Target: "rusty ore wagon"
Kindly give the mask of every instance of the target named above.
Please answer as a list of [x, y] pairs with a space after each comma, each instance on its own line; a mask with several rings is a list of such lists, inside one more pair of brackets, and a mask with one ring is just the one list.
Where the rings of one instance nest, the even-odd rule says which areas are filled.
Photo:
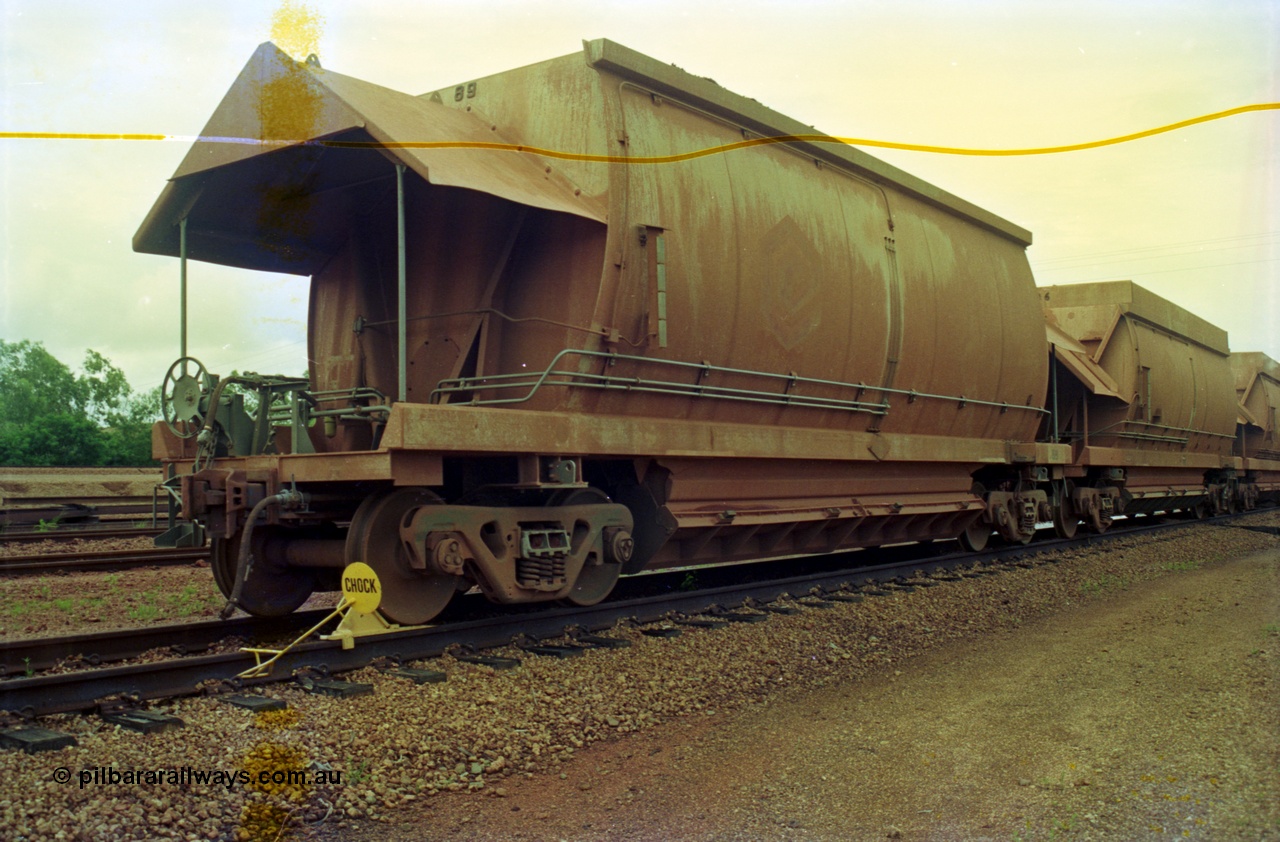
[[[414, 96], [341, 75], [263, 44], [242, 71], [135, 236], [135, 250], [181, 257], [184, 291], [187, 259], [309, 276], [308, 377], [211, 376], [184, 346], [164, 385], [166, 420], [154, 437], [184, 522], [168, 540], [211, 541], [215, 578], [232, 603], [255, 615], [287, 614], [354, 560], [372, 564], [385, 584], [381, 613], [401, 625], [430, 621], [456, 592], [476, 586], [497, 603], [561, 600], [587, 605], [605, 598], [620, 575], [661, 568], [782, 558], [899, 542], [957, 538], [977, 549], [992, 537], [1029, 542], [1038, 522], [1103, 530], [1118, 511], [1234, 506], [1245, 469], [1233, 450], [1238, 406], [1223, 332], [1132, 285], [1037, 291], [1026, 259], [1027, 230], [715, 84], [602, 39], [574, 54]], [[792, 140], [700, 155], [721, 145], [801, 134]], [[1265, 374], [1262, 399], [1275, 404], [1274, 378]]]

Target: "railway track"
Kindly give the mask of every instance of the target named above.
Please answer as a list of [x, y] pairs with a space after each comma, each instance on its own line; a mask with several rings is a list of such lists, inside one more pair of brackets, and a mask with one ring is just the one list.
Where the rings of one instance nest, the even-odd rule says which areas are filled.
[[0, 467], [0, 543], [49, 540], [62, 540], [89, 535], [96, 537], [118, 536], [121, 530], [130, 530], [136, 522], [144, 520], [154, 525], [153, 516], [166, 514], [166, 500], [156, 498], [156, 487], [163, 476], [158, 468], [85, 467], [81, 468], [22, 468]]
[[0, 651], [0, 678], [29, 675], [49, 670], [60, 665], [68, 667], [94, 667], [103, 664], [124, 661], [157, 650], [167, 651], [170, 655], [182, 656], [206, 651], [216, 644], [235, 638], [254, 643], [270, 641], [306, 630], [328, 614], [328, 610], [299, 611], [284, 618], [268, 619], [245, 617], [222, 620], [173, 624], [130, 629], [18, 640], [5, 643]]
[[[682, 593], [677, 589], [680, 572], [630, 578], [615, 599], [587, 608], [543, 608], [510, 612], [364, 638], [348, 650], [335, 641], [310, 640], [294, 648], [277, 663], [270, 677], [240, 682], [229, 680], [255, 663], [251, 655], [236, 651], [46, 675], [26, 675], [39, 667], [94, 650], [90, 662], [132, 657], [161, 640], [189, 652], [204, 651], [230, 634], [265, 635], [257, 620], [187, 624], [128, 633], [101, 633], [73, 639], [48, 639], [25, 642], [6, 655], [5, 670], [22, 676], [0, 681], [0, 709], [34, 716], [92, 710], [105, 698], [122, 693], [138, 701], [191, 695], [212, 684], [227, 687], [253, 686], [290, 679], [296, 672], [310, 670], [326, 675], [358, 669], [377, 661], [393, 664], [438, 657], [450, 651], [475, 652], [510, 645], [516, 638], [531, 646], [552, 639], [577, 636], [582, 647], [609, 645], [590, 636], [624, 621], [640, 625], [662, 623], [668, 627], [759, 621], [770, 614], [827, 608], [835, 601], [855, 601], [974, 576], [996, 575], [1004, 570], [1056, 562], [1055, 551], [1188, 527], [1187, 521], [1139, 523], [1070, 541], [1055, 540], [994, 550], [978, 556], [961, 552], [922, 558], [918, 557], [723, 585]], [[319, 620], [321, 613], [292, 616], [272, 633], [286, 634]], [[1231, 527], [1234, 516], [1205, 521], [1203, 528]], [[572, 654], [573, 649], [551, 647], [546, 653]], [[1244, 527], [1274, 534], [1275, 527]], [[929, 574], [916, 575], [924, 566]]]
[[79, 526], [60, 526], [55, 529], [7, 529], [0, 533], [0, 544], [24, 544], [51, 541], [94, 540], [151, 537], [161, 534], [164, 530], [159, 527], [124, 527], [113, 525], [108, 522]]
[[181, 549], [155, 548], [156, 549], [52, 553], [0, 557], [0, 575], [9, 576], [43, 575], [53, 573], [111, 571], [150, 566], [169, 566], [194, 563], [208, 558], [208, 548], [185, 548]]

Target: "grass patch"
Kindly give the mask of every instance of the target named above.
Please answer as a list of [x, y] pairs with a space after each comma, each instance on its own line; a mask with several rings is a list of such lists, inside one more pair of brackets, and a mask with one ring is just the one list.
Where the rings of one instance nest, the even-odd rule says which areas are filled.
[[152, 588], [139, 594], [140, 603], [129, 608], [127, 615], [130, 619], [144, 621], [153, 619], [160, 615], [161, 611], [158, 601], [158, 588]]
[[8, 617], [17, 618], [32, 614], [48, 613], [55, 610], [67, 614], [75, 614], [88, 609], [96, 609], [103, 606], [104, 600], [100, 597], [62, 597], [50, 599], [33, 599], [16, 602], [3, 608], [3, 614]]
[[1082, 593], [1091, 595], [1110, 590], [1122, 590], [1128, 587], [1129, 579], [1109, 574], [1105, 574], [1097, 579], [1087, 581], [1081, 584], [1080, 589]]
[[1037, 833], [1032, 821], [1027, 818], [1023, 830], [1016, 830], [1010, 838], [1015, 842], [1031, 842], [1036, 839], [1055, 840], [1061, 839], [1071, 835], [1079, 827], [1077, 815], [1073, 813], [1068, 818], [1049, 817], [1048, 826], [1043, 833]]
[[159, 615], [160, 611], [159, 607], [154, 604], [146, 603], [132, 607], [127, 613], [129, 618], [134, 620], [143, 621], [155, 619]]
[[1052, 826], [1053, 832], [1057, 832], [1068, 833], [1076, 827], [1077, 817], [1074, 813], [1066, 819], [1052, 818]]
[[29, 580], [17, 588], [11, 588], [0, 601], [0, 627], [9, 621], [26, 625], [46, 621], [54, 629], [65, 627], [69, 623], [98, 622], [144, 622], [171, 618], [175, 620], [200, 617], [220, 608], [223, 603], [221, 595], [210, 591], [209, 583], [175, 582], [138, 589], [128, 574], [110, 573], [80, 588], [72, 589], [43, 579]]
[[179, 616], [186, 617], [201, 609], [202, 603], [198, 595], [200, 590], [194, 585], [187, 585], [177, 594], [166, 595], [166, 601], [176, 612]]
[[1161, 565], [1159, 569], [1169, 572], [1181, 572], [1199, 569], [1201, 566], [1201, 562], [1194, 560], [1185, 560], [1187, 561], [1169, 562]]
[[41, 603], [30, 601], [17, 602], [5, 608], [5, 612], [7, 616], [16, 618], [23, 616], [39, 608]]

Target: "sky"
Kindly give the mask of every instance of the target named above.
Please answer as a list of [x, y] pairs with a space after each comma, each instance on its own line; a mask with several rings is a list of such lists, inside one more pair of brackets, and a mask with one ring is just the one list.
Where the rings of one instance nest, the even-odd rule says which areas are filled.
[[[821, 2], [799, 0], [594, 2], [258, 0], [198, 4], [168, 0], [0, 0], [0, 132], [146, 133], [197, 136], [252, 53], [291, 8], [317, 23], [318, 55], [326, 68], [414, 95], [580, 50], [582, 40], [605, 37], [704, 77], [831, 135], [958, 147], [1019, 148], [1069, 144], [1119, 136], [1243, 105], [1280, 101], [1280, 0], [1154, 0]], [[1261, 350], [1280, 360], [1280, 111], [1241, 115], [1130, 143], [1073, 153], [1027, 157], [966, 157], [876, 149], [873, 154], [1034, 232], [1028, 256], [1039, 285], [1128, 278], [1229, 331], [1232, 350]], [[0, 340], [36, 340], [74, 369], [90, 348], [110, 358], [140, 392], [159, 384], [178, 351], [178, 260], [132, 252], [132, 237], [190, 143], [0, 139]], [[307, 279], [190, 264], [189, 351], [212, 371], [304, 372]]]

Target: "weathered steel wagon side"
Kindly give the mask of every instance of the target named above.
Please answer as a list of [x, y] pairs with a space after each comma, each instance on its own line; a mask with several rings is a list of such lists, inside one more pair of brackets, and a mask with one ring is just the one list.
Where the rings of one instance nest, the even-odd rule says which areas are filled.
[[1233, 453], [1237, 407], [1226, 332], [1127, 280], [1042, 288], [1048, 331], [1058, 370], [1055, 377], [1059, 437], [1073, 446], [1071, 479], [1079, 513], [1087, 522], [1104, 518], [1114, 511], [1135, 514], [1177, 510], [1222, 511], [1235, 506], [1240, 465]]
[[[1025, 258], [1027, 231], [853, 149], [812, 139], [813, 130], [716, 85], [607, 41], [593, 41], [579, 53], [413, 97], [293, 60], [268, 43], [255, 53], [137, 234], [136, 250], [310, 276], [309, 378], [212, 378], [184, 355], [165, 382], [170, 431], [158, 431], [156, 449], [172, 460], [183, 516], [211, 534], [218, 583], [242, 608], [261, 615], [289, 611], [351, 560], [366, 560], [389, 582], [382, 612], [398, 622], [423, 622], [438, 612], [455, 590], [475, 584], [497, 602], [603, 599], [620, 573], [662, 566], [769, 558], [902, 541], [964, 536], [980, 544], [992, 530], [1025, 541], [1062, 492], [1068, 446], [1035, 442], [1044, 419], [1049, 355], [1039, 299]], [[704, 155], [713, 146], [787, 135], [812, 137]], [[250, 413], [230, 385], [258, 391], [260, 408]]]
[[1263, 501], [1280, 502], [1280, 428], [1277, 424], [1277, 415], [1280, 408], [1280, 363], [1259, 352], [1232, 353], [1230, 360], [1238, 402], [1237, 437], [1235, 454], [1242, 459], [1241, 496], [1248, 505]]

